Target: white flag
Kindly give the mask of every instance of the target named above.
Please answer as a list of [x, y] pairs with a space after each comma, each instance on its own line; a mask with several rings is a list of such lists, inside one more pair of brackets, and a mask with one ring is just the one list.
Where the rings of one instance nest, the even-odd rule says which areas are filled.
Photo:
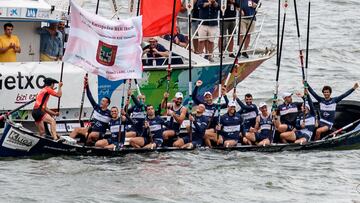
[[86, 11], [71, 1], [71, 27], [69, 35], [69, 39], [63, 59], [66, 62], [71, 63], [82, 68], [91, 73], [102, 76], [110, 80], [133, 79], [140, 79], [142, 76], [142, 63], [141, 59], [142, 53], [141, 43], [142, 39], [142, 16], [136, 17], [123, 20], [113, 21]]

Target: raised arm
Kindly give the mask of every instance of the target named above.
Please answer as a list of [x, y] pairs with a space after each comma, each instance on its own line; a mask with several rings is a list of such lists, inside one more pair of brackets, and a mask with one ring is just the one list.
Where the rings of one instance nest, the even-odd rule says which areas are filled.
[[319, 102], [324, 99], [324, 98], [318, 95], [311, 87], [307, 82], [304, 83], [307, 83], [307, 86], [310, 93], [315, 99]]
[[358, 83], [355, 83], [353, 87], [343, 94], [339, 96], [334, 98], [336, 102], [336, 103], [341, 101], [343, 99], [348, 96], [355, 91], [355, 88], [356, 90], [359, 86]]
[[202, 104], [202, 103], [197, 97], [199, 86], [197, 85], [198, 83], [198, 81], [194, 89], [192, 94], [192, 98], [193, 102], [197, 105]]
[[89, 87], [87, 78], [85, 79], [86, 83], [86, 93], [88, 98], [90, 102], [93, 107], [93, 108], [98, 107], [99, 109], [99, 106], [95, 101], [92, 95]]

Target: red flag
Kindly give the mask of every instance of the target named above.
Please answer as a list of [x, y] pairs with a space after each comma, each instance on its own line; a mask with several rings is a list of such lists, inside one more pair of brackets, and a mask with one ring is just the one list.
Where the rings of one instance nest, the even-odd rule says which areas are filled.
[[[142, 20], [143, 30], [143, 36], [148, 37], [157, 36], [167, 34], [171, 34], [172, 15], [173, 7], [173, 0], [141, 0], [141, 15], [143, 16]], [[176, 33], [176, 17], [181, 7], [181, 0], [176, 0], [175, 18], [174, 33]]]

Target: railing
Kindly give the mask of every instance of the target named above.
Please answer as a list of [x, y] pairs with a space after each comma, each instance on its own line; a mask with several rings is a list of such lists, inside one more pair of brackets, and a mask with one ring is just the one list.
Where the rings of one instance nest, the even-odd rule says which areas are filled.
[[[213, 38], [218, 39], [221, 37], [220, 32], [221, 18], [213, 19], [206, 19], [192, 18], [192, 22], [199, 22], [196, 30], [192, 32], [191, 43], [195, 39], [208, 39]], [[251, 40], [248, 48], [244, 50], [244, 45], [241, 52], [251, 53], [251, 55], [254, 55], [257, 48], [258, 41], [262, 30], [264, 21], [266, 16], [263, 12], [259, 12], [256, 16], [255, 30], [253, 32], [249, 32], [249, 36], [251, 36]], [[227, 34], [224, 33], [224, 39], [228, 42], [224, 43], [225, 47], [224, 49], [224, 54], [231, 54], [227, 51], [230, 44], [231, 38], [233, 38], [234, 44], [234, 49], [233, 53], [236, 54], [239, 47], [240, 46], [236, 46], [236, 43], [239, 39], [238, 30], [239, 32], [239, 17], [235, 17], [231, 18], [225, 18], [225, 20], [235, 20], [235, 26], [231, 33]], [[198, 34], [200, 26], [205, 22], [209, 22], [212, 21], [218, 21], [218, 31], [215, 36], [199, 37]], [[186, 31], [187, 32], [181, 33], [188, 37], [188, 18], [186, 17], [178, 16], [178, 24], [187, 24]], [[219, 48], [219, 44], [217, 40], [215, 40], [215, 45], [213, 54], [218, 56], [220, 55]], [[242, 19], [251, 19], [251, 16], [243, 16]], [[244, 34], [240, 34], [240, 37], [244, 37]], [[241, 31], [244, 32], [246, 31]], [[202, 54], [205, 55], [207, 54]]]

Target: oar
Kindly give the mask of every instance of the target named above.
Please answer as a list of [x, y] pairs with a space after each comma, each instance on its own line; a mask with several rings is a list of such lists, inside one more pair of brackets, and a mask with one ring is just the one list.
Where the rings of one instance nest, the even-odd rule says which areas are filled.
[[[62, 82], [63, 78], [64, 62], [65, 61], [62, 61], [61, 68], [60, 80], [58, 81]], [[60, 112], [61, 97], [59, 97], [58, 100], [57, 111]], [[65, 33], [63, 45], [63, 46], [64, 48], [67, 41], [68, 37], [66, 36], [67, 34]], [[67, 15], [69, 16], [70, 12], [70, 6], [69, 4], [68, 9]], [[66, 23], [66, 27], [70, 26], [69, 25], [69, 21], [67, 18]], [[64, 49], [63, 47], [63, 52], [65, 51], [65, 47]]]
[[8, 112], [7, 112], [4, 114], [0, 116], [0, 121], [4, 119], [14, 113], [26, 106], [34, 102], [36, 99], [33, 99], [29, 101], [14, 109]]
[[[166, 92], [169, 93], [170, 85], [171, 76], [171, 72], [172, 54], [173, 40], [175, 21], [176, 2], [176, 1], [177, 0], [173, 0], [173, 9], [172, 14], [171, 31], [170, 42], [169, 55], [167, 71], [167, 77], [166, 88]], [[168, 98], [165, 98], [165, 104], [167, 105], [168, 102]], [[166, 110], [167, 112], [167, 107]]]
[[[271, 112], [275, 111], [277, 108], [278, 91], [279, 83], [279, 76], [281, 64], [281, 56], [283, 44], [284, 34], [286, 18], [286, 13], [288, 5], [288, 1], [286, 0], [285, 0], [284, 7], [284, 12], [282, 28], [281, 35], [281, 40], [279, 40], [277, 41], [281, 43], [276, 46], [279, 47], [278, 56], [276, 63], [277, 67], [276, 77], [275, 84], [273, 99], [273, 102]], [[274, 124], [272, 124], [271, 127], [270, 134], [272, 131], [272, 138], [271, 143], [273, 140], [275, 135]], [[280, 34], [280, 30], [278, 30], [278, 35]], [[280, 24], [280, 21], [277, 22]], [[277, 11], [280, 12], [280, 11], [281, 10]], [[279, 25], [278, 28], [280, 27]]]
[[[191, 27], [192, 20], [191, 18], [191, 14], [193, 7], [193, 0], [187, 0], [187, 6], [186, 6], [188, 14], [188, 32], [189, 46], [188, 50], [189, 58], [189, 64], [188, 68], [189, 76], [189, 103], [188, 108], [190, 112], [189, 112], [191, 115], [193, 102], [192, 99], [192, 73], [191, 68], [192, 70], [191, 64], [192, 66], [191, 55], [192, 48], [191, 43], [191, 36], [192, 32]], [[192, 142], [192, 133], [193, 135], [192, 128], [192, 121], [190, 121], [189, 136], [189, 140], [191, 144]]]
[[[88, 84], [85, 85], [85, 83], [83, 89], [81, 100], [81, 102], [79, 116], [79, 122], [82, 127], [83, 127], [83, 125], [81, 121], [83, 109], [84, 101], [85, 96], [86, 88]], [[86, 79], [88, 77], [88, 73], [86, 73], [85, 75]]]
[[120, 120], [119, 131], [118, 138], [118, 142], [119, 144], [118, 149], [120, 149], [120, 145], [122, 138], [122, 136], [125, 136], [125, 132], [123, 134], [122, 127], [124, 127], [124, 132], [125, 130], [125, 127], [122, 121], [122, 111], [124, 107], [125, 93], [125, 91], [126, 79], [123, 79], [123, 92], [121, 101], [120, 110], [120, 116], [121, 114]]
[[239, 3], [240, 10], [239, 13], [238, 29], [238, 36], [237, 45], [239, 46], [240, 45], [241, 33], [240, 34], [241, 30], [241, 23], [242, 19], [241, 10], [241, 2], [243, 1], [240, 0]]
[[[128, 111], [128, 105], [126, 104], [128, 104], [130, 100], [130, 96], [132, 95], [128, 94], [126, 99], [125, 110], [126, 114]], [[128, 93], [131, 89], [131, 79], [127, 80], [129, 81], [128, 88]]]
[[[305, 71], [306, 69], [305, 73], [305, 77], [302, 79], [306, 79], [304, 80], [307, 81], [308, 73], [308, 69], [309, 53], [309, 40], [310, 24], [310, 13], [311, 3], [309, 0], [308, 5], [308, 17], [307, 28], [307, 32], [306, 49], [306, 58]], [[305, 88], [307, 88], [307, 83], [304, 83]]]
[[[222, 93], [221, 95], [222, 89], [222, 81], [223, 63], [223, 50], [224, 32], [224, 16], [227, 4], [227, 0], [222, 0], [221, 2], [221, 6], [220, 8], [221, 12], [220, 14], [222, 19], [220, 23], [221, 29], [221, 38], [220, 57], [220, 66], [219, 71], [218, 92], [218, 98], [217, 102], [218, 112], [218, 120], [220, 120], [220, 113], [221, 101]], [[219, 138], [219, 134], [217, 134], [217, 141]], [[225, 84], [226, 86], [226, 83]]]
[[[234, 68], [234, 82], [233, 93], [236, 94], [237, 80], [238, 75], [237, 68], [238, 67]], [[237, 99], [233, 98], [234, 101]]]
[[299, 25], [298, 16], [296, 0], [294, 0], [295, 19], [296, 21], [297, 34], [299, 49], [299, 54], [300, 62], [302, 73], [302, 80], [305, 80], [304, 62], [303, 49], [301, 43], [301, 38]]
[[321, 139], [323, 140], [330, 139], [328, 138], [333, 138], [339, 133], [342, 131], [347, 129], [353, 126], [357, 123], [360, 122], [360, 119], [358, 119], [353, 122], [337, 130], [323, 138]]
[[252, 24], [255, 18], [259, 8], [261, 5], [261, 0], [258, 3], [253, 16], [252, 16], [249, 26], [246, 31], [244, 38], [242, 41], [235, 58], [230, 71], [227, 76], [226, 80], [225, 81], [225, 87], [227, 86], [230, 79], [231, 74], [234, 68], [238, 61], [238, 57], [240, 56], [241, 52], [241, 50], [245, 42], [250, 30]]

